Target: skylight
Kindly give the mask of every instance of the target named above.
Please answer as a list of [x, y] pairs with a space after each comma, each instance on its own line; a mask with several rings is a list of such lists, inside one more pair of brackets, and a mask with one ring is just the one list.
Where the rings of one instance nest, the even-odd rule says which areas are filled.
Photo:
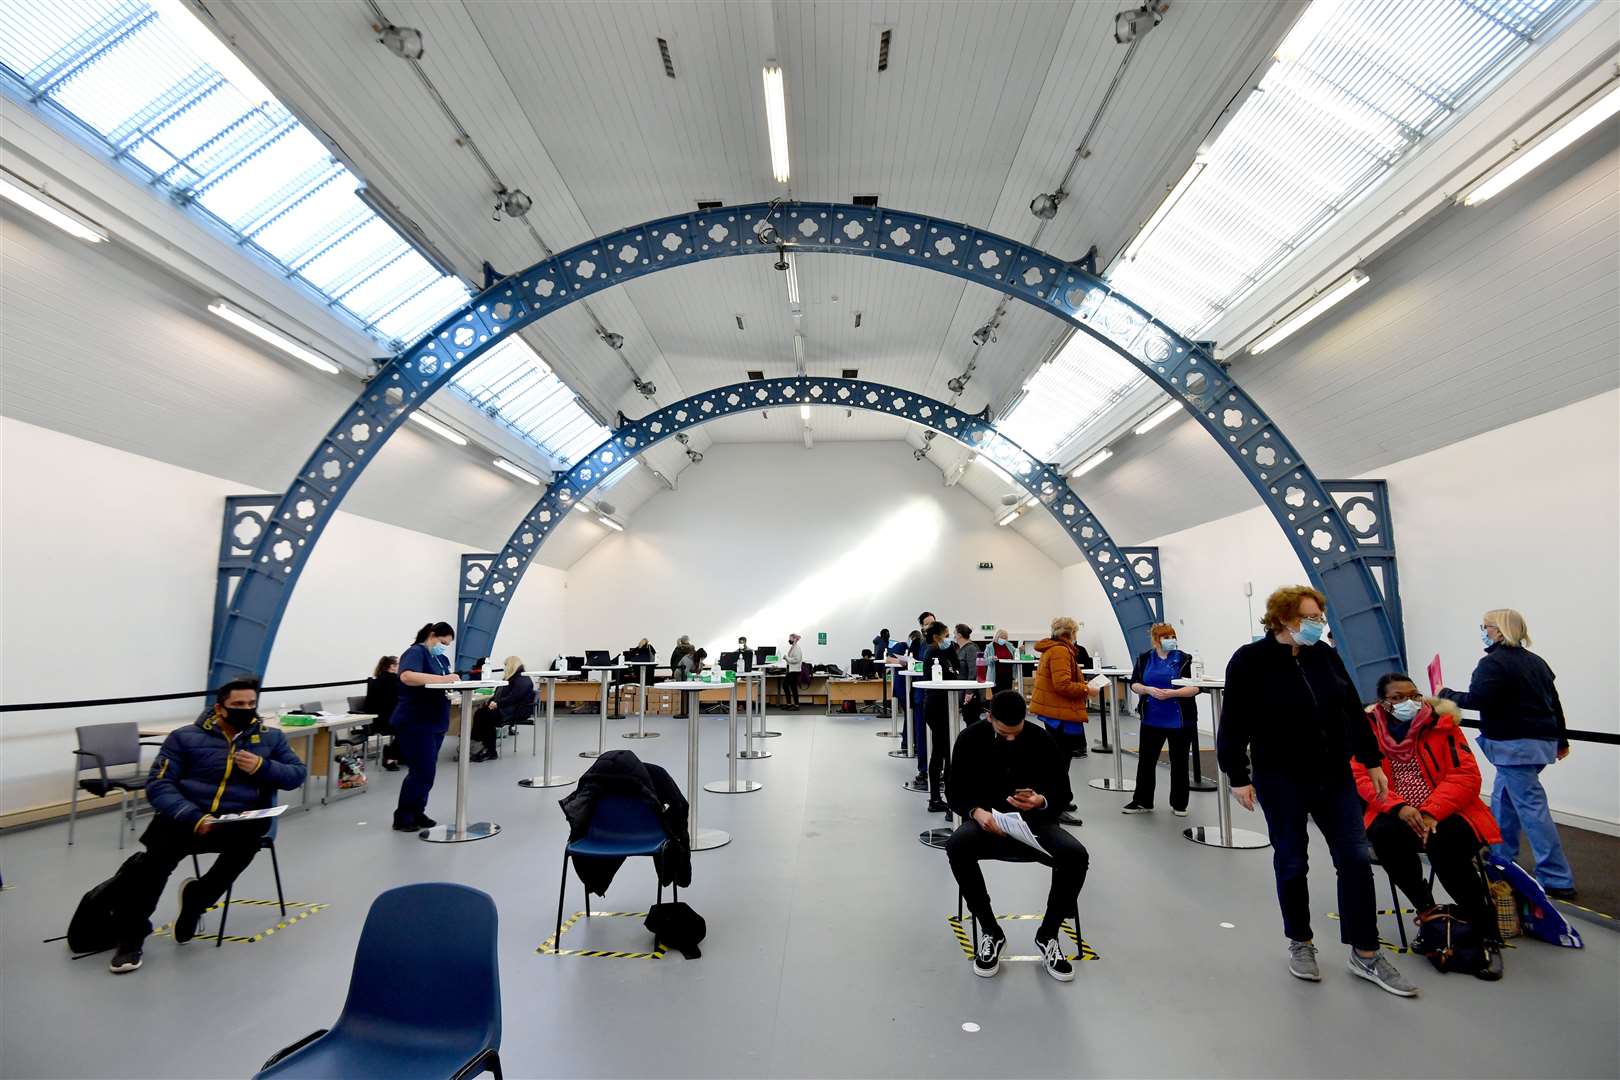
[[[76, 0], [72, 3], [0, 0], [0, 79], [14, 98], [56, 112], [142, 180], [206, 219], [284, 276], [304, 286], [390, 349], [412, 342], [469, 298], [467, 284], [442, 272], [355, 195], [359, 180], [176, 0]], [[582, 440], [600, 441], [606, 435], [540, 357], [514, 337], [492, 355], [461, 373], [451, 385], [493, 411], [492, 415], [555, 457], [571, 463]], [[561, 391], [555, 408], [509, 416], [507, 401], [528, 411], [539, 385]], [[485, 372], [508, 369], [523, 373], [524, 390], [485, 394], [497, 380]]]
[[[1150, 222], [1151, 235], [1136, 237], [1108, 272], [1112, 286], [1177, 330], [1194, 339], [1384, 178], [1421, 142], [1458, 114], [1471, 97], [1506, 65], [1524, 54], [1577, 0], [1315, 0], [1277, 51], [1277, 61], [1176, 192], [1173, 206]], [[1032, 452], [1044, 455], [1060, 448], [1107, 409], [1097, 401], [1121, 398], [1143, 380], [1142, 374], [1082, 333], [1075, 333], [1054, 362], [1037, 372], [1000, 427]]]

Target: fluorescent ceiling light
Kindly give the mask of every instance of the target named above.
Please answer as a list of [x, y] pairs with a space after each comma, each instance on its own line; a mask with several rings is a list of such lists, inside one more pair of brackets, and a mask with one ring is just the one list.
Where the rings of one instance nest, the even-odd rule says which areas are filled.
[[418, 410], [408, 414], [411, 420], [459, 446], [467, 446], [467, 439], [446, 425]]
[[787, 183], [790, 176], [787, 135], [784, 82], [782, 68], [773, 62], [764, 66], [763, 77], [773, 174], [776, 182]]
[[974, 460], [988, 469], [1001, 480], [1007, 483], [1013, 483], [1013, 477], [995, 462], [986, 456], [980, 454]]
[[0, 195], [12, 203], [79, 239], [92, 243], [98, 243], [108, 240], [107, 234], [73, 212], [55, 202], [29, 186], [17, 182], [4, 174], [0, 174]]
[[1133, 434], [1140, 436], [1146, 434], [1182, 410], [1182, 405], [1176, 401], [1171, 401], [1148, 417], [1133, 429]]
[[1133, 260], [1163, 220], [1174, 208], [1205, 168], [1207, 162], [1195, 161], [1172, 189], [1132, 240], [1121, 256], [1125, 261]]
[[1021, 508], [1017, 507], [1010, 511], [997, 521], [998, 526], [1008, 526], [1020, 516]]
[[1280, 323], [1249, 345], [1249, 352], [1259, 354], [1273, 347], [1346, 297], [1366, 284], [1370, 279], [1364, 271], [1354, 270], [1327, 289], [1314, 300], [1293, 312]]
[[598, 519], [601, 523], [614, 531], [619, 532], [625, 531], [624, 526], [615, 521], [611, 518], [604, 515], [599, 515]]
[[330, 374], [336, 374], [342, 369], [328, 358], [285, 335], [253, 316], [235, 307], [223, 299], [219, 299], [209, 305], [208, 310], [248, 333], [317, 369]]
[[1113, 450], [1104, 448], [1081, 464], [1068, 475], [1072, 477], [1078, 477], [1091, 471], [1105, 462], [1113, 456]]
[[799, 408], [800, 419], [807, 422], [810, 418], [810, 406], [806, 404], [801, 404]]
[[1276, 59], [1283, 63], [1291, 63], [1299, 58], [1316, 37], [1326, 23], [1342, 5], [1342, 0], [1313, 0], [1296, 21], [1275, 52]]
[[495, 467], [518, 479], [535, 486], [539, 486], [541, 482], [537, 477], [522, 468], [503, 458], [498, 458], [493, 461]]
[[796, 258], [792, 253], [788, 253], [785, 258], [788, 267], [785, 273], [787, 285], [787, 292], [790, 305], [795, 308], [800, 307], [800, 294], [798, 278], [796, 268]]
[[1490, 199], [1559, 153], [1620, 110], [1620, 86], [1614, 86], [1562, 127], [1520, 152], [1504, 167], [1469, 192], [1463, 200], [1464, 205], [1473, 206]]
[[572, 509], [579, 512], [586, 513], [592, 512], [590, 508], [583, 500], [575, 503]]

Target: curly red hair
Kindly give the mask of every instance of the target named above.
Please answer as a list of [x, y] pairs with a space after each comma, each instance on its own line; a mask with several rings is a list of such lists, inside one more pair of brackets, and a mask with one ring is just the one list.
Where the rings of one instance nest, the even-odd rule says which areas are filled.
[[1318, 590], [1308, 585], [1284, 586], [1276, 590], [1267, 598], [1266, 609], [1260, 623], [1268, 633], [1275, 633], [1283, 629], [1286, 624], [1298, 618], [1300, 603], [1307, 598], [1313, 599], [1325, 611], [1327, 598]]

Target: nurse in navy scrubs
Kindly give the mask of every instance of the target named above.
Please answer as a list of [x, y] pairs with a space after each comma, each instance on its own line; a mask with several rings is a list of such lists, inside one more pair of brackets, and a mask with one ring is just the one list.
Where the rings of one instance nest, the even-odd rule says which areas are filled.
[[448, 729], [450, 712], [449, 699], [439, 685], [457, 682], [459, 677], [451, 673], [448, 653], [455, 629], [442, 621], [425, 625], [416, 635], [415, 643], [399, 657], [399, 699], [391, 722], [397, 736], [400, 758], [409, 770], [401, 788], [393, 822], [394, 830], [414, 832], [437, 824], [424, 813], [435, 777], [438, 756]]

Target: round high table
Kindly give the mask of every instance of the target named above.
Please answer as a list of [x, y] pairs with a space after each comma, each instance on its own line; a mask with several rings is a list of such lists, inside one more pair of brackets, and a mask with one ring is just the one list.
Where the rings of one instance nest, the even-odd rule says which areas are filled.
[[[951, 745], [953, 749], [961, 728], [960, 713], [961, 692], [991, 689], [993, 684], [982, 683], [972, 679], [916, 680], [912, 685], [916, 688], [946, 693], [947, 706], [951, 732]], [[948, 826], [924, 830], [919, 835], [919, 841], [926, 846], [942, 850], [955, 830], [953, 814], [947, 809], [944, 816]], [[946, 781], [948, 786], [949, 777], [947, 769]]]
[[[1232, 826], [1230, 788], [1226, 774], [1217, 767], [1217, 796], [1218, 824], [1214, 826], [1195, 826], [1184, 829], [1183, 834], [1187, 839], [1203, 845], [1231, 849], [1255, 849], [1269, 846], [1269, 837], [1250, 830], [1236, 829]], [[1186, 679], [1177, 678], [1171, 681], [1175, 686], [1195, 686], [1210, 693], [1217, 742], [1222, 709], [1225, 680], [1216, 678], [1200, 678]]]
[[1009, 664], [1017, 669], [1018, 687], [1019, 691], [1027, 700], [1029, 696], [1027, 682], [1030, 669], [1038, 666], [1040, 658], [1025, 659], [1021, 657], [1011, 660], [996, 660], [997, 664]]
[[758, 739], [781, 737], [781, 732], [767, 729], [768, 678], [773, 675], [786, 678], [786, 668], [757, 667], [752, 670], [760, 672], [760, 696], [758, 718], [758, 728], [753, 733], [752, 737]]
[[912, 754], [909, 748], [908, 725], [910, 716], [909, 693], [909, 678], [914, 674], [906, 664], [890, 665], [895, 683], [895, 692], [891, 700], [900, 702], [899, 706], [894, 706], [894, 730], [877, 732], [881, 735], [900, 739], [899, 748], [888, 750], [888, 756], [895, 758], [910, 758]]
[[[737, 682], [744, 686], [744, 699], [743, 728], [745, 743], [744, 748], [736, 751], [735, 756], [744, 760], [756, 760], [772, 757], [771, 752], [755, 747], [754, 740], [762, 736], [754, 727], [755, 710], [758, 711], [760, 730], [764, 725], [766, 673], [760, 668], [735, 672]], [[756, 697], [755, 684], [758, 688]]]
[[1094, 676], [1101, 675], [1108, 677], [1110, 701], [1110, 715], [1115, 718], [1115, 729], [1111, 747], [1114, 776], [1089, 780], [1089, 786], [1096, 789], [1129, 793], [1135, 790], [1135, 779], [1125, 779], [1123, 773], [1123, 765], [1118, 726], [1120, 711], [1119, 678], [1130, 676], [1130, 669], [1108, 668], [1083, 668], [1083, 674]]
[[589, 759], [601, 756], [605, 749], [605, 741], [606, 721], [608, 717], [608, 697], [613, 678], [607, 673], [626, 669], [627, 665], [621, 663], [612, 665], [585, 665], [584, 670], [601, 672], [601, 691], [599, 711], [599, 722], [598, 745], [594, 751], [581, 751], [578, 756]]
[[647, 680], [649, 670], [657, 666], [657, 661], [628, 661], [625, 665], [637, 668], [638, 693], [638, 723], [636, 731], [624, 733], [622, 738], [640, 740], [660, 737], [660, 733], [645, 731], [646, 700], [648, 687]]
[[735, 716], [736, 684], [719, 684], [694, 681], [671, 681], [654, 684], [653, 689], [685, 693], [690, 695], [686, 702], [688, 715], [688, 750], [687, 791], [689, 803], [688, 820], [691, 850], [695, 852], [722, 847], [731, 841], [731, 835], [723, 830], [699, 828], [698, 821], [699, 786], [698, 780], [700, 708], [699, 693], [709, 690], [730, 687], [733, 712]]
[[710, 684], [717, 688], [730, 688], [729, 712], [728, 779], [709, 782], [703, 785], [706, 791], [719, 794], [736, 794], [749, 793], [762, 789], [763, 783], [756, 781], [740, 779], [738, 775], [738, 762], [743, 755], [739, 743], [738, 684], [743, 681], [746, 687], [747, 673], [735, 673], [734, 680], [721, 684]]
[[544, 726], [544, 754], [542, 775], [522, 779], [517, 782], [519, 786], [530, 788], [546, 788], [564, 786], [575, 782], [576, 777], [552, 774], [555, 714], [555, 689], [557, 681], [580, 674], [576, 671], [562, 670], [544, 670], [526, 673], [532, 677], [546, 681], [546, 712]]
[[491, 689], [505, 685], [504, 680], [466, 680], [447, 684], [437, 684], [435, 688], [459, 694], [461, 704], [456, 781], [456, 810], [454, 823], [446, 825], [436, 825], [417, 834], [424, 841], [438, 843], [456, 843], [483, 839], [500, 833], [501, 826], [492, 822], [468, 822], [467, 806], [468, 774], [470, 760], [471, 728], [474, 692], [481, 689]]

